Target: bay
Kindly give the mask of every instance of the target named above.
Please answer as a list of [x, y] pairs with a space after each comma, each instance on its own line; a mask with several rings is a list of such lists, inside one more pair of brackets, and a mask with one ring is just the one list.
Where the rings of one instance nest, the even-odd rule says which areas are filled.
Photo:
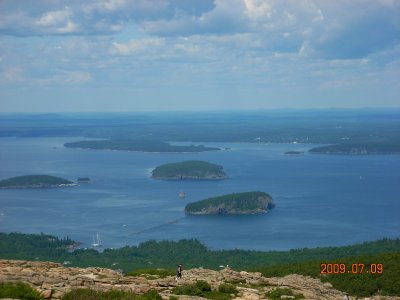
[[[336, 155], [283, 155], [287, 150], [306, 151], [316, 145], [309, 144], [217, 143], [203, 143], [204, 145], [220, 147], [225, 150], [199, 153], [153, 153], [72, 149], [63, 148], [63, 143], [83, 139], [79, 137], [59, 138], [0, 138], [0, 179], [29, 174], [47, 174], [75, 180], [79, 177], [90, 177], [92, 182], [69, 188], [43, 189], [0, 190], [0, 232], [49, 233], [60, 237], [67, 236], [82, 243], [82, 247], [89, 247], [95, 234], [99, 233], [105, 249], [137, 244], [149, 240], [177, 240], [185, 238], [196, 238], [212, 249], [231, 249], [284, 250], [307, 247], [347, 245], [386, 237], [395, 238], [400, 236], [400, 184], [400, 155], [376, 155], [358, 156]], [[273, 197], [276, 208], [266, 214], [241, 216], [185, 216], [183, 207], [189, 202], [223, 194], [256, 190], [265, 191]], [[150, 179], [151, 170], [159, 164], [193, 159], [204, 160], [222, 165], [230, 178], [222, 181], [163, 181]], [[180, 190], [186, 193], [185, 200], [178, 197]]]

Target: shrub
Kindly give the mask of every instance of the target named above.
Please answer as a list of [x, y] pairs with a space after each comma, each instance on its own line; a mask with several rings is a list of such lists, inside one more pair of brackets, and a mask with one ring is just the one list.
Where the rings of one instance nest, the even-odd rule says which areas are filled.
[[218, 290], [221, 293], [231, 294], [235, 294], [235, 296], [238, 292], [238, 291], [234, 285], [227, 283], [223, 283], [219, 285]]
[[24, 300], [43, 300], [43, 298], [37, 291], [32, 288], [27, 284], [23, 283], [0, 283], [0, 298], [10, 298]]
[[202, 294], [203, 294], [201, 290], [197, 288], [195, 284], [186, 284], [188, 285], [183, 285], [175, 287], [172, 291], [173, 294], [180, 295], [198, 296], [202, 296]]
[[203, 292], [206, 292], [211, 291], [211, 287], [210, 284], [205, 281], [201, 280], [200, 280], [195, 283], [195, 284], [198, 289]]
[[288, 288], [277, 288], [272, 291], [267, 293], [266, 296], [271, 299], [281, 299], [281, 296], [285, 295], [288, 296], [293, 296], [295, 297], [291, 299], [304, 299], [304, 296], [301, 294], [295, 294]]
[[224, 292], [219, 291], [211, 290], [211, 286], [205, 281], [198, 281], [193, 284], [189, 284], [176, 287], [172, 290], [172, 294], [181, 295], [198, 296], [210, 299], [217, 300], [227, 300], [231, 299], [231, 294], [236, 294], [237, 292], [236, 288], [230, 284], [221, 284], [220, 287]]
[[150, 290], [143, 295], [144, 298], [150, 300], [162, 300], [162, 298], [156, 290], [152, 289], [153, 290]]

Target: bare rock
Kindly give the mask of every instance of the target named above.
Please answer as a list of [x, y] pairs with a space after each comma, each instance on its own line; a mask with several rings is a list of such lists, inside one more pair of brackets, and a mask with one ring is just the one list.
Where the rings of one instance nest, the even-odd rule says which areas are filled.
[[50, 299], [52, 295], [52, 290], [43, 290], [41, 293], [42, 297], [45, 299]]

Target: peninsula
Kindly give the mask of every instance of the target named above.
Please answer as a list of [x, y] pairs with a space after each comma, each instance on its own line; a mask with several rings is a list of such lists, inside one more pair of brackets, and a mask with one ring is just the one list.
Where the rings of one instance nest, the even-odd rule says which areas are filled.
[[227, 178], [222, 166], [215, 164], [203, 161], [186, 161], [182, 162], [164, 164], [155, 168], [152, 172], [152, 178], [156, 179], [175, 180], [217, 180]]
[[139, 140], [117, 139], [111, 139], [109, 140], [90, 140], [73, 142], [64, 144], [65, 147], [70, 148], [90, 149], [103, 150], [118, 150], [129, 151], [152, 152], [169, 152], [174, 153], [197, 152], [202, 152], [207, 151], [220, 150], [219, 148], [209, 147], [202, 145], [191, 145], [187, 146], [183, 145], [172, 145], [166, 142], [161, 141], [149, 140]]
[[310, 153], [315, 154], [327, 154], [350, 155], [362, 155], [385, 154], [400, 154], [400, 140], [395, 139], [390, 141], [376, 141], [354, 142], [349, 142], [345, 143], [322, 146], [313, 148], [309, 150]]
[[227, 215], [244, 214], [255, 214], [264, 213], [275, 207], [271, 196], [264, 192], [255, 191], [253, 192], [247, 192], [230, 194], [206, 199], [187, 204], [185, 208], [185, 213], [191, 215], [202, 215], [217, 214], [222, 215], [229, 214]]
[[20, 176], [14, 177], [0, 181], [0, 188], [11, 188], [15, 189], [30, 188], [45, 188], [64, 187], [77, 185], [72, 182], [68, 180], [58, 177], [46, 175], [27, 175], [25, 176]]

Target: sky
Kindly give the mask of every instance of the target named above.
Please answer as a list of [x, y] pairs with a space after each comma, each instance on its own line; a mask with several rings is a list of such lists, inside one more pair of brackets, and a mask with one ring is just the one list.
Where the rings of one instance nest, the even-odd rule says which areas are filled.
[[0, 0], [0, 112], [94, 112], [194, 110], [242, 110], [304, 108], [400, 107], [400, 0], [133, 0]]

